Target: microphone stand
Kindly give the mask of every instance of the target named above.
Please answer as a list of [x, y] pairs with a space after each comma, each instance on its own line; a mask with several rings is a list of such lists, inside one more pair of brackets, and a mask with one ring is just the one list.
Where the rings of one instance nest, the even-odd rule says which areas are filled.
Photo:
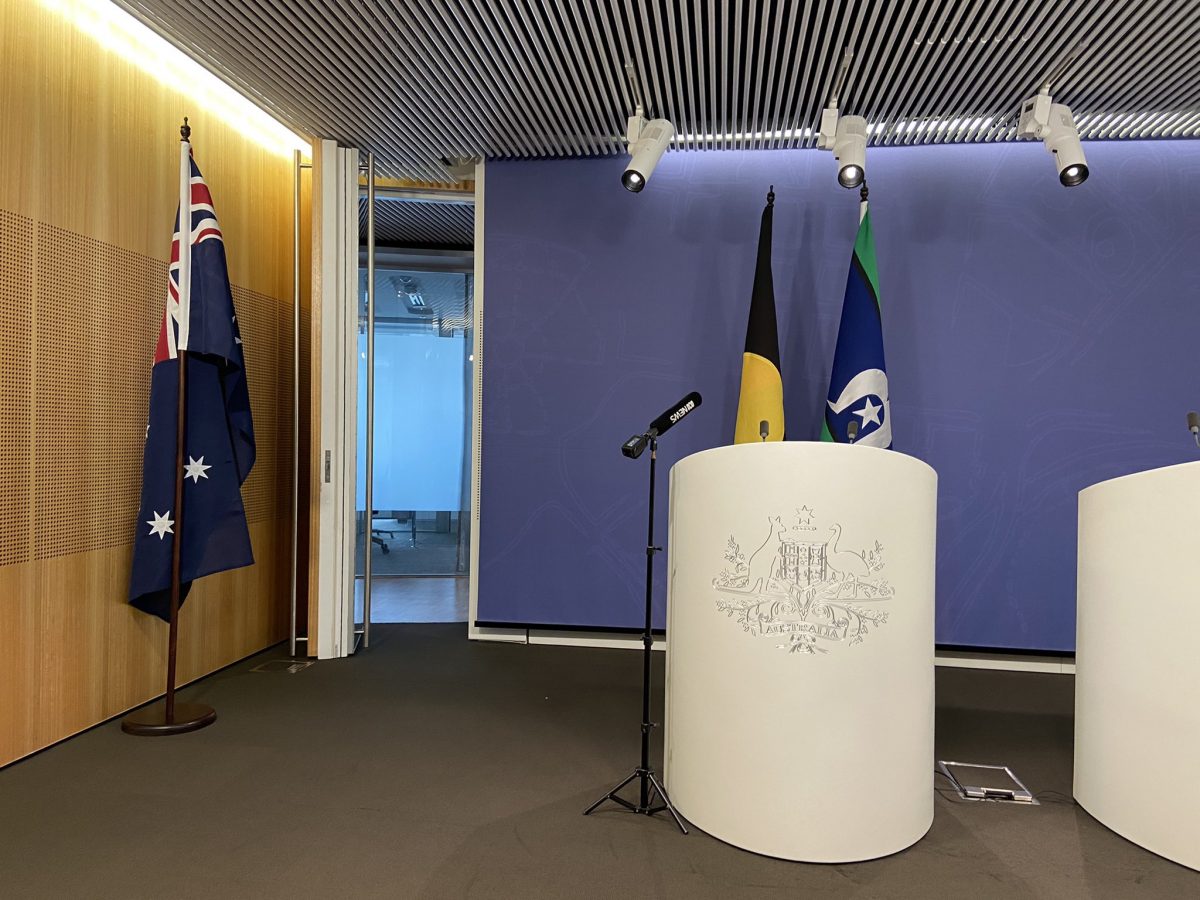
[[[645, 610], [643, 638], [643, 684], [640, 763], [629, 776], [587, 808], [583, 814], [587, 815], [609, 800], [635, 813], [652, 816], [665, 810], [669, 812], [682, 833], [686, 835], [688, 831], [649, 763], [650, 739], [651, 730], [655, 725], [650, 719], [651, 688], [652, 606], [654, 554], [662, 550], [654, 545], [654, 525], [657, 436], [652, 430], [649, 436], [650, 462], [648, 517], [646, 557]], [[619, 796], [619, 792], [636, 779], [639, 780], [639, 802], [635, 804]], [[655, 805], [656, 799], [662, 802]]]

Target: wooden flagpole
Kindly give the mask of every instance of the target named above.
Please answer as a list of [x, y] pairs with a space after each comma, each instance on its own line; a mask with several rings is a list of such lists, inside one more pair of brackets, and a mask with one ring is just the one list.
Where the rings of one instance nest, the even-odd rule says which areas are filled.
[[[172, 550], [166, 690], [163, 701], [154, 703], [127, 716], [121, 724], [126, 733], [143, 736], [178, 734], [196, 730], [212, 723], [216, 718], [215, 710], [204, 704], [186, 702], [176, 703], [175, 693], [176, 687], [179, 607], [181, 598], [181, 568], [185, 445], [187, 412], [187, 350], [186, 346], [177, 348], [177, 411]], [[190, 244], [191, 234], [189, 146], [191, 130], [186, 117], [181, 128], [181, 176], [179, 222], [180, 244], [180, 298], [190, 291]], [[181, 310], [182, 315], [190, 315], [190, 304]], [[186, 333], [186, 323], [181, 323], [180, 334]]]
[[187, 349], [179, 349], [178, 353], [176, 450], [174, 495], [175, 531], [172, 548], [169, 627], [166, 692], [164, 701], [165, 723], [174, 723], [176, 718], [175, 691], [177, 666], [178, 624], [181, 587], [181, 563], [182, 541], [184, 448], [186, 433], [187, 371]]

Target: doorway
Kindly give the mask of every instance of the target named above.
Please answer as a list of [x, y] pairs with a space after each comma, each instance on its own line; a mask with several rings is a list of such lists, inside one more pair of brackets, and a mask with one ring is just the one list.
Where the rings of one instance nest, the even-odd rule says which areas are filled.
[[[472, 251], [468, 248], [386, 247], [387, 235], [398, 217], [424, 213], [425, 201], [397, 200], [386, 195], [377, 197], [375, 266], [360, 266], [359, 290], [356, 524], [356, 622], [368, 617], [371, 623], [467, 622], [470, 569], [472, 438], [474, 386], [474, 280]], [[441, 221], [451, 212], [466, 220], [466, 234], [473, 232], [473, 207], [438, 210]], [[367, 513], [367, 445], [371, 446], [371, 512]], [[374, 268], [373, 317], [370, 313], [369, 269]], [[367, 395], [375, 397], [368, 436]], [[373, 342], [367, 339], [373, 321]], [[369, 392], [368, 376], [375, 380]]]

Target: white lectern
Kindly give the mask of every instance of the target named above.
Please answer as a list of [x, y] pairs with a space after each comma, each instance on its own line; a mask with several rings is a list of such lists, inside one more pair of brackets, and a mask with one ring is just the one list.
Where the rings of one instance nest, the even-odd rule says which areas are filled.
[[1194, 869], [1200, 869], [1200, 595], [1192, 568], [1200, 547], [1200, 461], [1139, 473], [1093, 485], [1079, 494], [1079, 528], [1074, 795], [1082, 807], [1109, 828], [1142, 847]]
[[832, 863], [874, 859], [911, 846], [925, 834], [933, 819], [935, 471], [922, 462], [894, 451], [829, 443], [779, 442], [717, 448], [686, 457], [671, 472], [664, 785], [684, 817], [711, 835], [744, 849], [791, 860]]

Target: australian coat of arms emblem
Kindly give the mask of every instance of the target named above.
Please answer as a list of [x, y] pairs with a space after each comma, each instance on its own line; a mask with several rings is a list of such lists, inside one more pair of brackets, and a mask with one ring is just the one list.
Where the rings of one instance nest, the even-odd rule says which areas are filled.
[[776, 648], [795, 653], [827, 653], [830, 645], [862, 643], [872, 630], [887, 623], [887, 607], [894, 596], [894, 588], [878, 574], [884, 569], [884, 548], [877, 540], [867, 549], [847, 541], [840, 523], [818, 524], [813, 510], [806, 506], [795, 510], [794, 517], [774, 516], [764, 520], [760, 534], [744, 546], [731, 534], [725, 552], [726, 567], [712, 580], [718, 595], [717, 608], [735, 620], [748, 633], [782, 639]]

